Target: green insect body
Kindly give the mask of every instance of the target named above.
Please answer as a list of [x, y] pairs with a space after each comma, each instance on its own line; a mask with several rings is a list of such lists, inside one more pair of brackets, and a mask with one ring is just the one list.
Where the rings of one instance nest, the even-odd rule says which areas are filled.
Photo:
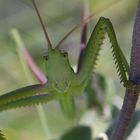
[[[75, 74], [69, 62], [67, 53], [62, 51], [57, 47], [53, 49], [51, 44], [48, 39], [48, 56], [45, 57], [46, 65], [46, 69], [47, 81], [46, 85], [33, 85], [18, 89], [0, 96], [0, 111], [20, 107], [35, 105], [41, 103], [46, 103], [51, 100], [55, 99], [59, 100], [64, 112], [68, 113], [68, 115], [72, 116], [74, 107], [74, 101], [73, 96], [80, 95], [84, 92], [86, 87], [95, 67], [98, 56], [106, 33], [110, 39], [113, 56], [119, 77], [120, 77], [120, 81], [124, 86], [129, 87], [129, 82], [127, 78], [129, 74], [129, 67], [127, 62], [117, 42], [116, 36], [113, 28], [112, 24], [108, 18], [101, 17], [96, 25], [82, 54], [79, 59], [78, 70]], [[132, 83], [130, 87], [139, 89], [138, 85]], [[44, 30], [46, 37], [48, 38], [47, 32]], [[44, 29], [45, 29], [43, 23], [42, 25]], [[34, 0], [31, 1], [34, 2]]]
[[[30, 104], [38, 99], [38, 102], [40, 102], [38, 98], [42, 96], [40, 95], [36, 95], [34, 94], [43, 93], [47, 93], [51, 92], [48, 96], [54, 97], [58, 94], [67, 94], [74, 95], [78, 93], [79, 95], [83, 93], [89, 79], [93, 71], [93, 68], [95, 68], [97, 58], [106, 32], [108, 33], [110, 38], [113, 39], [112, 44], [112, 48], [115, 61], [118, 71], [120, 76], [121, 82], [125, 83], [126, 81], [126, 76], [125, 72], [126, 72], [122, 58], [120, 54], [120, 49], [118, 49], [118, 45], [117, 44], [115, 35], [112, 26], [111, 22], [108, 19], [101, 17], [98, 22], [92, 34], [81, 58], [79, 66], [78, 71], [77, 73], [74, 73], [69, 63], [68, 57], [66, 53], [64, 53], [57, 49], [53, 49], [49, 46], [48, 53], [48, 54], [46, 62], [46, 69], [48, 81], [46, 85], [47, 86], [42, 86], [38, 85], [30, 86], [20, 89], [19, 89], [8, 94], [8, 93], [1, 96], [0, 97], [0, 110], [5, 110], [5, 107], [9, 106], [10, 107], [11, 106], [11, 108], [20, 106], [24, 106], [29, 105], [25, 103], [27, 99], [31, 101]], [[44, 101], [42, 98], [41, 102], [47, 102], [44, 97]], [[13, 104], [15, 105], [13, 107], [12, 104]], [[55, 73], [56, 71], [57, 69], [57, 73]]]
[[[58, 93], [62, 93], [69, 92], [70, 87], [71, 87], [74, 82], [75, 76], [75, 74], [69, 63], [68, 57], [67, 53], [63, 53], [57, 49], [55, 49], [49, 48], [48, 51], [48, 57], [47, 55], [48, 60], [46, 60], [46, 73], [48, 81], [48, 83], [46, 84], [50, 85], [53, 90]], [[56, 72], [57, 69], [57, 74]]]

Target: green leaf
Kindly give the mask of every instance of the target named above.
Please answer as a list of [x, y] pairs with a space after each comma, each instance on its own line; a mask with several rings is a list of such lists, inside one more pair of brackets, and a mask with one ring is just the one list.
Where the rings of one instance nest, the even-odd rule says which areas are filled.
[[62, 136], [61, 140], [91, 140], [92, 138], [91, 129], [89, 127], [85, 126], [78, 126], [73, 128]]
[[0, 131], [0, 140], [6, 140], [6, 139], [2, 133], [1, 129]]
[[112, 106], [112, 98], [114, 94], [114, 85], [111, 79], [101, 74], [97, 73], [96, 73], [89, 82], [87, 86], [85, 91], [86, 91], [87, 100], [88, 106], [89, 108], [93, 107], [97, 109], [100, 112], [102, 112], [105, 106], [106, 105], [110, 107]]

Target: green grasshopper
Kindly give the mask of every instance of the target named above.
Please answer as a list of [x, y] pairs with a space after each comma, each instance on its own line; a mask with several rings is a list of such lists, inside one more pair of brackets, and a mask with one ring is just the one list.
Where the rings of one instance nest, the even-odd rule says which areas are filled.
[[44, 25], [41, 17], [37, 8], [34, 0], [31, 0], [34, 6], [44, 31], [46, 38], [48, 42], [48, 54], [45, 58], [46, 65], [46, 69], [47, 83], [44, 85], [39, 84], [35, 85], [32, 85], [15, 90], [0, 96], [0, 111], [20, 107], [35, 105], [41, 103], [46, 103], [52, 100], [57, 99], [59, 100], [62, 107], [64, 111], [68, 111], [69, 115], [73, 115], [73, 106], [74, 108], [73, 96], [80, 95], [84, 92], [86, 87], [95, 67], [103, 41], [106, 33], [110, 39], [113, 56], [118, 74], [121, 82], [126, 88], [137, 88], [139, 89], [138, 85], [133, 81], [127, 80], [129, 75], [129, 66], [122, 51], [118, 44], [114, 29], [110, 20], [106, 18], [102, 17], [100, 18], [93, 31], [86, 46], [83, 50], [79, 58], [78, 69], [75, 73], [69, 62], [68, 56], [67, 52], [64, 52], [59, 49], [60, 45], [58, 45], [54, 48], [53, 48], [47, 32]]

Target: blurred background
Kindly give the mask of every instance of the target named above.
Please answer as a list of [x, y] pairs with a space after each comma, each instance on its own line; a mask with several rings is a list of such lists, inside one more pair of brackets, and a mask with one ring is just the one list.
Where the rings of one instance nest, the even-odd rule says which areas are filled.
[[[33, 83], [29, 83], [27, 79], [23, 73], [23, 70], [19, 61], [16, 50], [16, 45], [10, 33], [12, 28], [18, 29], [26, 47], [37, 64], [42, 70], [45, 74], [45, 63], [43, 56], [47, 54], [47, 43], [44, 36], [43, 32], [31, 2], [30, 0], [1, 0], [0, 3], [0, 94], [3, 94], [9, 91], [34, 83], [39, 83], [35, 79]], [[116, 0], [97, 0], [89, 0], [89, 14], [94, 13], [96, 14], [89, 23], [88, 35], [88, 39], [92, 30], [100, 17], [103, 16], [109, 18], [112, 22], [114, 26], [118, 41], [129, 63], [130, 60], [130, 55], [132, 35], [133, 30], [134, 18], [136, 10], [137, 1], [123, 0], [120, 1]], [[36, 2], [48, 31], [51, 41], [54, 47], [55, 47], [60, 40], [64, 37], [66, 33], [76, 25], [81, 22], [83, 12], [84, 0], [72, 0], [68, 1], [62, 0], [36, 0]], [[24, 108], [5, 111], [0, 113], [0, 129], [4, 130], [4, 134], [5, 134], [8, 140], [26, 140], [30, 139], [37, 140], [44, 140], [44, 136], [36, 108], [34, 106], [29, 108]], [[58, 105], [58, 102], [56, 101], [51, 102], [46, 105], [43, 105], [45, 112], [46, 119], [51, 137], [57, 139], [70, 128], [82, 120], [83, 122], [83, 117], [86, 112], [86, 103], [84, 97], [77, 98], [78, 113], [77, 117], [73, 120], [67, 119], [62, 113]], [[113, 101], [115, 97], [120, 101], [117, 102], [120, 107], [125, 92], [123, 86], [119, 83], [119, 79], [115, 69], [113, 60], [111, 54], [111, 49], [107, 46], [110, 46], [108, 37], [104, 42], [98, 64], [96, 67], [96, 71], [101, 74], [108, 78], [111, 82]], [[68, 51], [70, 60], [72, 66], [75, 66], [77, 61], [80, 40], [81, 28], [78, 28], [75, 32], [70, 35], [68, 39], [64, 42], [61, 48]], [[94, 127], [96, 127], [95, 134], [103, 131], [108, 126], [109, 122], [105, 121], [101, 116], [94, 116]], [[111, 2], [115, 2], [109, 6]]]

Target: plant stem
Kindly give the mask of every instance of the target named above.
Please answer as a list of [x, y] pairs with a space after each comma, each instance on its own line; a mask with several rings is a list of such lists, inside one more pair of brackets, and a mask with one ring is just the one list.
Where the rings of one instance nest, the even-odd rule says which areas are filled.
[[45, 113], [42, 105], [37, 105], [39, 106], [36, 106], [38, 113], [41, 123], [42, 127], [43, 130], [45, 135], [45, 139], [48, 140], [51, 138], [51, 135], [48, 125]]
[[[128, 128], [134, 111], [135, 111], [136, 104], [139, 96], [139, 90], [133, 89], [130, 90], [126, 89], [123, 105], [121, 110], [117, 125], [114, 132], [113, 133], [110, 140], [122, 140], [124, 139]], [[140, 84], [140, 1], [139, 1], [136, 15], [135, 20], [134, 28], [133, 33], [132, 46], [131, 55], [130, 70], [130, 74], [129, 78], [132, 82], [136, 84]]]
[[[34, 73], [33, 74], [37, 77], [35, 78], [42, 79], [43, 79], [43, 81], [41, 80], [38, 81], [42, 84], [43, 84], [45, 80], [46, 83], [46, 79], [42, 78], [44, 77], [43, 73], [42, 75], [39, 69], [36, 65], [32, 59], [30, 55], [27, 51], [23, 42], [17, 29], [12, 29], [11, 32], [13, 38], [17, 46], [17, 53], [19, 57], [19, 60], [21, 64], [23, 71], [26, 77], [28, 82], [31, 83], [35, 82], [34, 81], [33, 77], [32, 77], [30, 69], [33, 69], [30, 67], [34, 67], [35, 70], [32, 70], [33, 72], [37, 71], [38, 75], [37, 75]], [[45, 115], [45, 113], [42, 105], [37, 105], [39, 106], [36, 106], [39, 117], [43, 131], [45, 136], [45, 140], [49, 140], [50, 136], [50, 132], [49, 129]], [[31, 61], [31, 63], [30, 63], [26, 61]], [[27, 57], [31, 59], [24, 58]], [[27, 64], [27, 63], [31, 65], [30, 66], [28, 65]], [[26, 56], [24, 55], [26, 52]], [[37, 76], [40, 76], [40, 78], [38, 77]]]

